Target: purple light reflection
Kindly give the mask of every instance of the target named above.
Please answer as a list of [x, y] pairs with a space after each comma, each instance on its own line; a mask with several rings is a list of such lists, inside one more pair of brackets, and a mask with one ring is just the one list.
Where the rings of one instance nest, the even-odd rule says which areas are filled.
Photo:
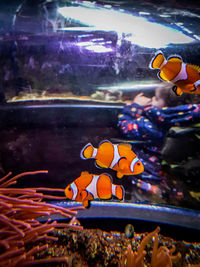
[[172, 43], [179, 44], [192, 43], [195, 39], [191, 36], [187, 35], [180, 30], [175, 29], [166, 25], [150, 21], [146, 18], [141, 16], [137, 16], [128, 12], [126, 13], [119, 10], [111, 9], [104, 8], [97, 5], [85, 2], [78, 6], [74, 6], [66, 7], [59, 8], [59, 12], [63, 17], [71, 20], [79, 24], [82, 24], [84, 28], [88, 26], [88, 30], [114, 31], [120, 35], [124, 33], [129, 36], [128, 40], [132, 43], [141, 46], [151, 48], [158, 48], [165, 47]]
[[92, 51], [98, 53], [104, 53], [113, 52], [113, 49], [111, 48], [99, 45], [94, 45], [90, 46], [87, 46], [84, 48], [90, 51]]
[[[77, 43], [77, 46], [82, 47], [85, 49], [98, 53], [104, 53], [113, 52], [114, 50], [109, 45], [113, 44], [112, 43], [111, 41], [106, 41], [108, 42], [102, 41], [104, 39], [102, 38], [98, 39], [95, 39], [95, 43], [94, 40], [90, 41], [80, 42]], [[99, 41], [101, 42], [98, 42]], [[109, 46], [106, 46], [107, 45]]]

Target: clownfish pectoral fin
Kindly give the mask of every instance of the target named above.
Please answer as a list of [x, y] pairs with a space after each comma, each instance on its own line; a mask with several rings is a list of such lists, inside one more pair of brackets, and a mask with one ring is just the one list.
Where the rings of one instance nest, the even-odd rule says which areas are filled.
[[168, 82], [169, 81], [163, 72], [164, 71], [160, 71], [160, 73], [159, 71], [157, 75], [158, 77], [161, 81], [167, 81]]
[[194, 86], [190, 89], [190, 93], [196, 93], [194, 92], [198, 89]]
[[101, 161], [96, 160], [95, 164], [97, 168], [108, 168], [100, 162]]
[[182, 89], [174, 85], [172, 88], [172, 90], [177, 96], [181, 96], [183, 93], [183, 91], [181, 90]]
[[88, 196], [88, 191], [87, 190], [83, 190], [80, 192], [81, 200], [84, 201]]
[[177, 55], [173, 55], [167, 58], [169, 59], [166, 59], [170, 62], [178, 62], [182, 63], [183, 61], [181, 57], [182, 56]]
[[154, 57], [152, 59], [149, 65], [149, 68], [152, 69], [159, 69], [165, 64], [166, 60], [162, 52], [162, 50], [161, 52], [160, 50], [156, 52]]
[[90, 193], [86, 190], [82, 190], [80, 194], [81, 194], [81, 199], [84, 207], [87, 208], [89, 207], [89, 201], [94, 199], [94, 198], [91, 193]]
[[117, 172], [117, 178], [121, 179], [124, 175], [123, 173], [119, 172]]
[[94, 199], [93, 195], [86, 190], [84, 189], [80, 192], [81, 198], [81, 200], [84, 201], [86, 199], [90, 200]]
[[95, 162], [95, 166], [99, 169], [102, 169], [104, 167], [100, 167], [97, 163], [98, 162]]
[[90, 201], [88, 200], [84, 200], [82, 203], [85, 209], [86, 207], [86, 209], [90, 208]]
[[118, 165], [121, 170], [126, 170], [124, 169], [128, 168], [128, 162], [126, 158], [125, 157], [121, 157], [118, 162]]

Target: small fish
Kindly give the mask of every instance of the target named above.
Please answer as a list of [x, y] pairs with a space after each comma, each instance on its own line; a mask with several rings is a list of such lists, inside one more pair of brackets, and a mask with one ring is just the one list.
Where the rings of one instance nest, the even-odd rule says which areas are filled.
[[130, 239], [132, 239], [134, 236], [134, 231], [135, 233], [134, 226], [131, 224], [127, 224], [124, 231], [125, 232], [125, 236]]
[[100, 175], [91, 174], [86, 171], [82, 171], [84, 172], [81, 172], [81, 176], [76, 179], [76, 180], [66, 187], [65, 192], [66, 198], [69, 199], [74, 200], [78, 202], [82, 202], [84, 207], [88, 208], [91, 200], [96, 199], [105, 199], [103, 200], [111, 199], [113, 195], [114, 196], [117, 197], [120, 201], [124, 199], [124, 188], [120, 185], [116, 185], [112, 183], [112, 177], [108, 174], [104, 173]]
[[157, 185], [153, 185], [149, 183], [147, 183], [139, 179], [138, 180], [137, 184], [136, 182], [137, 187], [145, 191], [150, 192], [154, 194], [158, 194], [159, 193], [159, 189]]
[[125, 175], [136, 175], [141, 173], [144, 171], [144, 167], [142, 163], [138, 158], [134, 152], [132, 150], [132, 146], [129, 144], [113, 144], [109, 141], [105, 140], [99, 144], [99, 148], [98, 149], [93, 147], [91, 143], [88, 143], [81, 151], [80, 155], [82, 159], [88, 159], [92, 158], [96, 159], [96, 166], [102, 168], [109, 168], [114, 170], [117, 171], [117, 178], [121, 178]]
[[163, 55], [162, 51], [158, 51], [153, 58], [150, 63], [149, 67], [152, 69], [160, 69], [160, 72], [158, 74], [158, 78], [162, 80], [163, 81], [171, 82], [173, 85], [172, 89], [175, 93], [176, 95], [180, 96], [183, 92], [187, 93], [196, 94], [200, 94], [200, 67], [198, 66], [184, 63], [182, 59], [179, 55], [173, 55], [165, 59], [164, 55]]

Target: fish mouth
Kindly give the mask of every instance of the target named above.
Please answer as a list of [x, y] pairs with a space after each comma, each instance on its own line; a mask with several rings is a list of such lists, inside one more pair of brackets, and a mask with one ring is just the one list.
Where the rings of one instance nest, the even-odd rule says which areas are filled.
[[[131, 162], [130, 168], [131, 172], [135, 174], [136, 175], [142, 173], [144, 171], [144, 167], [141, 161], [137, 158], [135, 159]], [[138, 170], [134, 172], [134, 168], [136, 164], [137, 164], [139, 168], [138, 169]]]
[[144, 170], [144, 166], [140, 160], [140, 167], [137, 173], [138, 174], [142, 173]]

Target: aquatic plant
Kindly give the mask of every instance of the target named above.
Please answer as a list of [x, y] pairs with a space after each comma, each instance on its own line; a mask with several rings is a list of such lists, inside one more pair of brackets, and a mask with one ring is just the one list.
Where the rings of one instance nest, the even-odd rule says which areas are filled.
[[70, 218], [76, 216], [78, 210], [83, 209], [83, 207], [77, 207], [68, 209], [44, 202], [44, 199], [63, 199], [66, 197], [49, 195], [41, 193], [39, 191], [56, 192], [62, 192], [64, 195], [64, 189], [46, 188], [13, 188], [8, 187], [16, 183], [18, 178], [28, 175], [43, 174], [49, 172], [45, 170], [39, 170], [41, 171], [25, 172], [10, 178], [11, 172], [2, 178], [0, 180], [0, 258], [1, 266], [7, 266], [11, 267], [20, 266], [26, 266], [32, 264], [50, 262], [68, 262], [68, 257], [60, 257], [37, 260], [34, 256], [37, 253], [48, 249], [48, 244], [40, 245], [39, 241], [44, 240], [48, 241], [49, 240], [57, 241], [58, 238], [47, 234], [51, 232], [56, 228], [82, 229], [82, 226], [71, 225], [68, 223], [59, 223], [55, 221], [51, 222], [50, 218], [44, 223], [38, 221], [37, 218], [41, 216], [49, 216], [54, 214], [58, 214], [66, 218]]
[[181, 257], [180, 253], [173, 255], [175, 251], [175, 245], [174, 247], [173, 245], [171, 249], [169, 249], [165, 246], [160, 246], [158, 249], [158, 234], [161, 228], [157, 227], [154, 231], [150, 233], [143, 238], [137, 251], [138, 252], [133, 252], [131, 244], [128, 245], [126, 253], [123, 256], [119, 265], [119, 267], [143, 267], [147, 266], [144, 263], [144, 258], [146, 254], [145, 248], [146, 246], [151, 240], [154, 236], [154, 241], [150, 267], [171, 267], [173, 262], [177, 262]]

